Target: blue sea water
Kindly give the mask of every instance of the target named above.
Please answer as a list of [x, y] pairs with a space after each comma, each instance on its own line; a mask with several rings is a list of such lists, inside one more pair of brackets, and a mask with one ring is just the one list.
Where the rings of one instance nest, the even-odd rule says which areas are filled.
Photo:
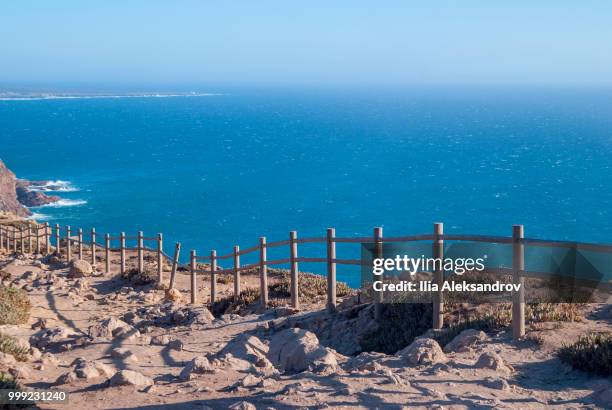
[[[201, 254], [230, 252], [233, 245], [253, 246], [263, 234], [269, 241], [287, 239], [289, 230], [297, 230], [299, 236], [324, 236], [326, 227], [335, 227], [339, 236], [371, 235], [374, 226], [384, 226], [384, 236], [431, 232], [433, 221], [445, 222], [445, 232], [510, 235], [512, 224], [523, 223], [528, 237], [612, 243], [612, 89], [578, 88], [431, 88], [389, 90], [233, 89], [218, 95], [197, 97], [65, 99], [0, 101], [0, 157], [20, 178], [70, 181], [77, 191], [60, 193], [66, 206], [44, 207], [34, 211], [47, 216], [49, 222], [116, 234], [122, 230], [130, 234], [142, 229], [148, 237], [163, 231], [168, 249], [174, 241], [181, 241], [184, 250], [195, 249]], [[304, 249], [302, 256], [319, 256], [320, 249]], [[355, 252], [340, 247], [338, 257]], [[287, 249], [278, 249], [279, 257], [286, 257]], [[339, 276], [353, 271], [342, 268]]]

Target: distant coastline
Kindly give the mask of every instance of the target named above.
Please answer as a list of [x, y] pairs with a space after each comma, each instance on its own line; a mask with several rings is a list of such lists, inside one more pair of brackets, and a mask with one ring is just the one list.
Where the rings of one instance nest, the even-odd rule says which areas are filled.
[[110, 99], [133, 98], [160, 98], [193, 97], [207, 97], [224, 95], [219, 93], [202, 93], [196, 92], [174, 93], [162, 93], [158, 92], [144, 93], [125, 93], [121, 94], [115, 93], [67, 93], [59, 92], [55, 93], [51, 92], [0, 92], [0, 101], [18, 101], [41, 100], [74, 99]]

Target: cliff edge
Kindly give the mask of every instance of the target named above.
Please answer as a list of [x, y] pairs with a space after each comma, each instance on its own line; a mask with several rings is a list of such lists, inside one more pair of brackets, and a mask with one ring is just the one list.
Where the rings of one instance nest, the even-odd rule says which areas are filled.
[[27, 208], [20, 203], [17, 197], [17, 179], [14, 173], [9, 170], [0, 159], [0, 211], [4, 211], [12, 213], [18, 216], [28, 216], [32, 214]]

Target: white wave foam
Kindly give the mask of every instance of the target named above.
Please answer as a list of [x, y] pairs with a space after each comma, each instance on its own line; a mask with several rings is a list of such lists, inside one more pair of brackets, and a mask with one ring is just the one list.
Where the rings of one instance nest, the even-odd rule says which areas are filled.
[[26, 218], [26, 219], [39, 221], [43, 221], [51, 219], [51, 216], [45, 214], [39, 213], [33, 213], [33, 214]]
[[79, 206], [86, 204], [88, 202], [85, 200], [81, 200], [75, 199], [77, 200], [67, 199], [60, 199], [58, 201], [41, 206], [41, 208], [47, 207], [56, 208], [64, 207]]
[[76, 192], [80, 190], [76, 187], [69, 181], [57, 180], [55, 181], [48, 181], [42, 185], [34, 185], [27, 187], [30, 191], [53, 192]]
[[155, 94], [147, 94], [103, 95], [71, 95], [49, 94], [26, 96], [15, 95], [13, 96], [8, 96], [0, 94], [0, 101], [23, 101], [46, 100], [69, 99], [110, 99], [133, 98], [165, 98], [188, 97], [198, 97], [219, 96], [224, 94], [216, 93], [196, 93], [174, 94], [161, 94], [157, 93]]

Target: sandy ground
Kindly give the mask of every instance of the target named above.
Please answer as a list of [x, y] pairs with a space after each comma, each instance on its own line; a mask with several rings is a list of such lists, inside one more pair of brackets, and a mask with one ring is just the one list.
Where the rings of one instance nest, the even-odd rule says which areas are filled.
[[[555, 353], [563, 341], [568, 343], [587, 331], [612, 330], [611, 310], [609, 305], [591, 306], [584, 321], [577, 323], [544, 323], [529, 331], [524, 341], [513, 342], [507, 332], [493, 334], [463, 352], [447, 353], [448, 362], [416, 367], [410, 366], [400, 357], [380, 354], [363, 360], [366, 365], [357, 366], [354, 359], [337, 354], [338, 368], [328, 375], [309, 372], [256, 375], [266, 381], [250, 387], [238, 385], [250, 373], [230, 366], [220, 366], [215, 374], [202, 374], [190, 381], [182, 381], [177, 377], [187, 362], [196, 357], [206, 355], [211, 357], [237, 336], [251, 332], [265, 340], [269, 323], [280, 320], [278, 309], [246, 316], [226, 315], [209, 323], [140, 328], [142, 336], [130, 339], [96, 339], [50, 350], [59, 363], [26, 362], [27, 377], [20, 382], [32, 388], [55, 388], [70, 391], [69, 405], [41, 404], [41, 408], [66, 408], [77, 409], [106, 408], [187, 409], [225, 409], [243, 400], [259, 408], [293, 409], [298, 408], [453, 408], [605, 408], [612, 405], [611, 380], [572, 370], [557, 359]], [[29, 322], [25, 325], [0, 327], [0, 332], [27, 339], [38, 331], [30, 327], [40, 318], [46, 319], [46, 328], [60, 326], [72, 330], [79, 335], [87, 335], [89, 327], [109, 317], [118, 317], [132, 309], [160, 306], [165, 292], [148, 287], [146, 291], [121, 289], [129, 284], [113, 274], [87, 277], [89, 288], [78, 292], [68, 291], [75, 280], [67, 279], [65, 286], [49, 291], [47, 286], [33, 286], [28, 293], [33, 306]], [[156, 383], [149, 390], [133, 386], [108, 386], [107, 378], [81, 379], [54, 387], [56, 379], [73, 368], [72, 362], [79, 357], [109, 365], [114, 371], [124, 369], [134, 370], [153, 379]], [[24, 258], [16, 263], [13, 256], [0, 254], [0, 267], [14, 278], [39, 276], [65, 277], [67, 267], [41, 267], [35, 258]], [[473, 367], [482, 352], [497, 352], [512, 370], [508, 372]], [[183, 345], [182, 350], [150, 344], [150, 337], [164, 334], [179, 339]], [[110, 356], [116, 347], [128, 348], [138, 358], [136, 362]], [[182, 273], [177, 280], [177, 288], [182, 291], [184, 300], [188, 301], [189, 277]], [[208, 278], [198, 281], [202, 304], [209, 291]], [[322, 309], [310, 305], [302, 314], [327, 315]], [[245, 275], [243, 287], [257, 286], [257, 277]], [[219, 284], [220, 295], [231, 294], [232, 284]]]

